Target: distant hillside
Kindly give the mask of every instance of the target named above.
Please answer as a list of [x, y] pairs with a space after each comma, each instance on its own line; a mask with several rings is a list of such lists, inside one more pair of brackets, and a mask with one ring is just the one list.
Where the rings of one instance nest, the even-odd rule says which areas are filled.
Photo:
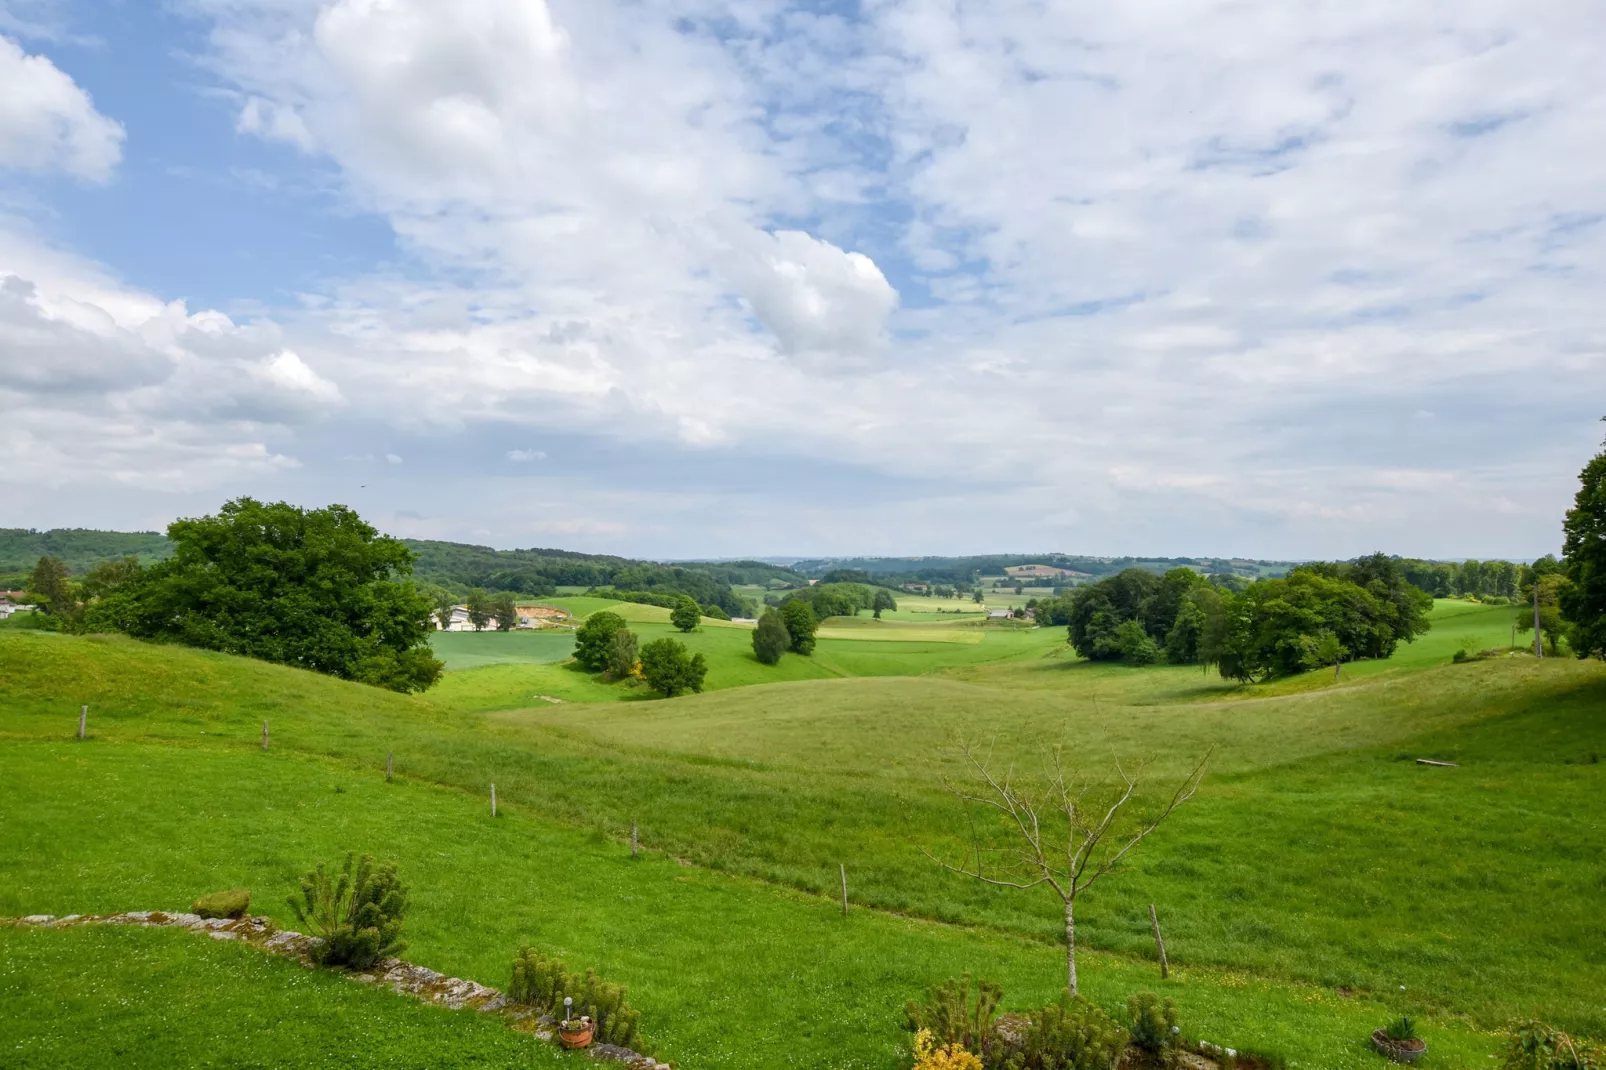
[[44, 531], [29, 529], [0, 529], [0, 574], [30, 571], [42, 556], [53, 556], [63, 559], [72, 573], [81, 574], [100, 562], [134, 555], [147, 563], [171, 556], [172, 546], [164, 534], [153, 532], [128, 533], [83, 529], [55, 529]]
[[1058, 553], [1027, 553], [946, 557], [866, 557], [799, 560], [791, 567], [813, 578], [843, 570], [862, 570], [883, 583], [970, 583], [981, 577], [1004, 575], [1023, 566], [1040, 565], [1097, 578], [1133, 567], [1161, 573], [1176, 567], [1190, 567], [1208, 573], [1227, 573], [1251, 579], [1282, 576], [1296, 563], [1238, 559], [1179, 557], [1166, 559], [1156, 558], [1074, 556]]

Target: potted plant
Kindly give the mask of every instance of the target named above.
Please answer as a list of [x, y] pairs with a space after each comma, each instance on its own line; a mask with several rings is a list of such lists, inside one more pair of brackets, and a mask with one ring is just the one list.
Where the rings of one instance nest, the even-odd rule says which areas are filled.
[[584, 1049], [592, 1043], [594, 1032], [594, 1024], [589, 1016], [582, 1015], [577, 1017], [563, 1020], [559, 1026], [559, 1038], [562, 1045], [570, 1049]]
[[1427, 1051], [1427, 1045], [1417, 1034], [1413, 1022], [1407, 1017], [1403, 1016], [1387, 1026], [1374, 1031], [1372, 1035], [1373, 1044], [1377, 1051], [1393, 1061], [1401, 1063], [1414, 1063]]
[[570, 1049], [584, 1049], [592, 1043], [594, 1032], [594, 1023], [589, 1015], [575, 1013], [573, 997], [564, 997], [564, 1018], [559, 1024], [559, 1040], [564, 1047]]

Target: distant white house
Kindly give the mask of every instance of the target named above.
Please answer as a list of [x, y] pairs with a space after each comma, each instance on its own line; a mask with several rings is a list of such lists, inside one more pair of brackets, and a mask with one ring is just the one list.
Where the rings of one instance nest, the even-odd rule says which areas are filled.
[[[469, 613], [466, 605], [458, 605], [453, 607], [448, 623], [441, 628], [437, 619], [437, 629], [451, 632], [472, 632], [476, 630], [470, 620]], [[488, 621], [483, 630], [495, 630], [497, 626], [497, 619], [493, 616]]]
[[0, 597], [0, 620], [8, 619], [12, 615], [19, 612], [36, 610], [35, 605], [12, 602], [9, 597]]
[[997, 609], [989, 611], [987, 620], [999, 620], [1010, 619], [1013, 613], [1007, 609]]

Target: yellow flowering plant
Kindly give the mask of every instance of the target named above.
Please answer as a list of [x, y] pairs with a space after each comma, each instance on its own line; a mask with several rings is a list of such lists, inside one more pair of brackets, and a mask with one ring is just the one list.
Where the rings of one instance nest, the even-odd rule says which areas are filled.
[[916, 1034], [914, 1042], [914, 1058], [913, 1070], [983, 1070], [983, 1064], [980, 1058], [957, 1043], [942, 1046], [937, 1043], [930, 1030], [922, 1028]]

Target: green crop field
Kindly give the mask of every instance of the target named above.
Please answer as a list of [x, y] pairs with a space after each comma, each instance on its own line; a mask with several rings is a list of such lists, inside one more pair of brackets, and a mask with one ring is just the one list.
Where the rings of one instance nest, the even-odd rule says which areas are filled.
[[[1433, 632], [1391, 659], [1245, 688], [1185, 667], [1130, 668], [1075, 660], [1060, 630], [845, 619], [827, 622], [815, 656], [759, 665], [746, 628], [712, 621], [681, 639], [709, 658], [709, 692], [665, 702], [545, 660], [556, 634], [436, 636], [452, 670], [426, 697], [401, 696], [273, 665], [117, 638], [0, 632], [0, 914], [177, 908], [202, 891], [246, 883], [276, 919], [300, 869], [350, 848], [396, 859], [414, 888], [410, 959], [501, 986], [513, 948], [530, 941], [628, 984], [662, 1053], [685, 1066], [898, 1066], [900, 1004], [934, 981], [969, 970], [1004, 982], [1010, 1007], [1045, 1001], [1064, 980], [1053, 901], [943, 875], [919, 850], [961, 850], [965, 817], [937, 785], [961, 736], [1032, 769], [1052, 743], [1094, 778], [1145, 760], [1149, 801], [1209, 746], [1217, 748], [1201, 794], [1080, 905], [1084, 985], [1110, 1007], [1141, 986], [1175, 997], [1190, 1030], [1225, 1043], [1277, 1048], [1302, 1067], [1375, 1066], [1364, 1035], [1392, 1012], [1422, 1015], [1433, 1067], [1485, 1066], [1498, 1026], [1532, 1012], [1590, 1034], [1606, 1034], [1606, 943], [1599, 924], [1605, 885], [1606, 665], [1515, 656], [1452, 665], [1458, 647], [1505, 647], [1513, 611], [1444, 601]], [[0, 1025], [0, 1052], [25, 1052], [33, 1065], [69, 1065], [90, 1047], [40, 1016], [47, 1002], [93, 1012], [49, 977], [96, 973], [135, 1028], [155, 1036], [161, 1002], [227, 983], [234, 1005], [262, 1008], [259, 1020], [172, 1034], [176, 1052], [223, 1051], [307, 999], [298, 969], [251, 965], [226, 948], [179, 934], [0, 931]], [[513, 1065], [490, 1026], [346, 985], [351, 1015], [393, 1026], [426, 1053], [457, 1029], [482, 1065]], [[1161, 985], [1148, 930], [1148, 904], [1157, 904], [1176, 972]], [[674, 633], [657, 607], [622, 607], [643, 640]], [[846, 920], [831, 905], [845, 864], [856, 907]], [[71, 741], [79, 703], [91, 705], [91, 739]], [[633, 863], [624, 844], [634, 819], [648, 851]], [[620, 606], [589, 599], [556, 599], [579, 613]], [[485, 795], [494, 780], [505, 816], [491, 821]], [[260, 753], [262, 719], [273, 724], [273, 750]], [[383, 781], [385, 754], [396, 754], [397, 782]], [[146, 989], [131, 982], [143, 962], [156, 980]]]

